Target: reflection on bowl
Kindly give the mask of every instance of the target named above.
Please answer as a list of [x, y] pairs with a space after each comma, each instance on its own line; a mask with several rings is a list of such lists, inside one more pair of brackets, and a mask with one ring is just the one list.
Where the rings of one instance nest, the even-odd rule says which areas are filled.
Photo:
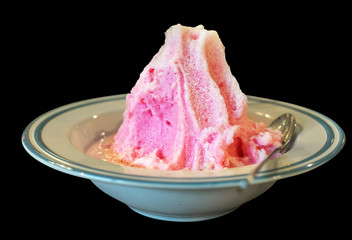
[[261, 194], [268, 189], [279, 179], [303, 173], [319, 166], [329, 160], [341, 150], [344, 144], [344, 133], [338, 125], [328, 118], [314, 111], [298, 106], [273, 100], [254, 97], [249, 97], [249, 117], [256, 121], [263, 121], [267, 123], [284, 112], [290, 112], [294, 114], [302, 129], [292, 150], [275, 160], [268, 163], [258, 174], [254, 183], [245, 189], [240, 188], [241, 182], [256, 165], [221, 170], [205, 171], [166, 171], [145, 169], [113, 164], [90, 157], [85, 153], [90, 145], [100, 137], [102, 133], [106, 134], [115, 133], [122, 120], [125, 103], [125, 95], [117, 95], [78, 102], [63, 106], [47, 113], [34, 120], [24, 131], [22, 141], [25, 148], [34, 158], [46, 165], [55, 169], [72, 175], [89, 179], [105, 193], [124, 203], [137, 212], [153, 218], [172, 221], [198, 221], [214, 218], [228, 213]]

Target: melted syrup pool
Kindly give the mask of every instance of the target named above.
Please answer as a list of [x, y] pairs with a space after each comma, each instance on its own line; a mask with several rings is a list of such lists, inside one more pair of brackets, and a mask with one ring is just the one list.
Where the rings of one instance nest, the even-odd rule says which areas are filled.
[[107, 135], [103, 132], [100, 139], [92, 144], [85, 153], [89, 155], [89, 156], [105, 161], [117, 164], [120, 164], [124, 162], [119, 158], [118, 154], [113, 151], [114, 138], [113, 134], [106, 136]]

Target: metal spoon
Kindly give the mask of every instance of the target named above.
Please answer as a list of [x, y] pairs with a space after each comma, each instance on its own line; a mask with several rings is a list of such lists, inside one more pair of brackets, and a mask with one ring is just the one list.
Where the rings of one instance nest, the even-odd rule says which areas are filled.
[[296, 130], [296, 122], [295, 117], [291, 114], [287, 113], [280, 116], [273, 121], [273, 122], [268, 126], [274, 130], [277, 129], [281, 131], [282, 133], [282, 145], [274, 150], [269, 156], [259, 163], [257, 167], [253, 170], [241, 184], [241, 186], [243, 189], [245, 188], [254, 181], [255, 177], [255, 176], [265, 163], [275, 154], [279, 152], [280, 153], [284, 153], [288, 151], [292, 148], [293, 144], [295, 141], [297, 133]]

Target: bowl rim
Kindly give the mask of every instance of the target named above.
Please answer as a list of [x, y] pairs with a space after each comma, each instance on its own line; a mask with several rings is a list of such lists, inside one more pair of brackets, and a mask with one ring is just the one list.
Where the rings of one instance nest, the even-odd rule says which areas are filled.
[[[59, 107], [43, 114], [32, 121], [25, 129], [22, 135], [21, 141], [26, 151], [34, 158], [40, 162], [50, 167], [68, 174], [89, 179], [93, 181], [101, 181], [136, 186], [160, 187], [161, 188], [203, 188], [226, 187], [240, 186], [245, 180], [246, 174], [206, 177], [187, 178], [155, 176], [149, 176], [121, 173], [93, 168], [75, 162], [62, 156], [58, 153], [53, 151], [47, 147], [42, 137], [42, 133], [48, 122], [63, 114], [73, 110], [80, 110], [92, 105], [113, 101], [125, 101], [126, 94], [117, 95], [95, 98], [76, 102]], [[339, 125], [327, 116], [310, 109], [290, 103], [275, 100], [247, 95], [249, 101], [257, 101], [261, 103], [270, 104], [286, 108], [289, 110], [300, 113], [312, 119], [324, 129], [326, 136], [326, 140], [322, 147], [309, 157], [291, 165], [286, 170], [285, 167], [260, 171], [255, 179], [254, 183], [272, 182], [284, 178], [300, 174], [311, 170], [325, 163], [334, 157], [343, 147], [345, 143], [345, 134]]]

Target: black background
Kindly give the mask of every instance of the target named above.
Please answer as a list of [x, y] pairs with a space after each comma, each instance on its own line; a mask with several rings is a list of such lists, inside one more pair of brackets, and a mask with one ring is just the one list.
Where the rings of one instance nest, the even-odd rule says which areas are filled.
[[[3, 211], [8, 207], [10, 213], [6, 220], [9, 226], [33, 226], [25, 228], [28, 235], [45, 236], [59, 235], [109, 233], [121, 238], [125, 233], [135, 236], [185, 237], [190, 233], [209, 235], [213, 233], [234, 238], [241, 236], [257, 236], [299, 237], [307, 235], [342, 234], [346, 228], [342, 225], [350, 216], [350, 179], [347, 165], [350, 160], [348, 145], [333, 159], [315, 170], [304, 174], [279, 181], [261, 196], [247, 203], [228, 215], [208, 221], [192, 223], [176, 223], [153, 220], [137, 214], [121, 203], [104, 194], [89, 181], [58, 172], [41, 164], [28, 155], [21, 145], [21, 135], [24, 129], [33, 119], [49, 110], [72, 102], [97, 97], [126, 93], [133, 87], [143, 69], [164, 42], [164, 32], [172, 25], [179, 23], [189, 26], [204, 25], [206, 29], [217, 31], [226, 49], [226, 58], [244, 93], [293, 103], [315, 110], [333, 119], [347, 132], [346, 114], [350, 112], [349, 88], [350, 74], [346, 74], [350, 55], [347, 48], [347, 17], [344, 6], [332, 5], [254, 5], [245, 7], [232, 5], [216, 7], [215, 3], [203, 9], [179, 4], [178, 8], [171, 4], [142, 6], [136, 3], [134, 7], [121, 6], [71, 5], [45, 6], [23, 5], [12, 8], [6, 22], [5, 46], [8, 53], [4, 66], [7, 73], [2, 85], [5, 110], [13, 111], [10, 118], [3, 118], [9, 127], [4, 135], [15, 148], [5, 162], [11, 166], [3, 169], [5, 196], [9, 201]], [[2, 152], [9, 152], [6, 146]], [[11, 98], [6, 95], [7, 90]]]

